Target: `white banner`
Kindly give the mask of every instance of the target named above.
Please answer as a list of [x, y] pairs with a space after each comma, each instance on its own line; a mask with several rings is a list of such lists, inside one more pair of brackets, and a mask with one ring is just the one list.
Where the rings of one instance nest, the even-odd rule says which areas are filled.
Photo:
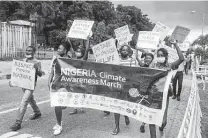
[[163, 41], [169, 32], [170, 30], [170, 28], [163, 24], [159, 22], [157, 22], [157, 23], [153, 29], [152, 32], [159, 32], [160, 34], [160, 40]]
[[116, 37], [117, 41], [118, 39], [118, 44], [120, 45], [127, 44], [130, 40], [131, 42], [131, 39], [132, 35], [131, 35], [129, 30], [128, 25], [125, 25], [125, 26], [118, 28], [114, 30]]
[[13, 60], [12, 67], [11, 80], [11, 84], [12, 86], [16, 86], [22, 88], [33, 90], [34, 90], [35, 84], [35, 71], [34, 64], [21, 61], [15, 60]]
[[137, 48], [141, 48], [152, 49], [157, 49], [157, 46], [159, 42], [160, 33], [156, 32], [146, 31], [141, 31], [140, 30], [137, 44]]
[[78, 20], [74, 20], [73, 24], [72, 25], [68, 34], [68, 37], [72, 38], [83, 39], [88, 39], [86, 38], [90, 35], [91, 29], [94, 23], [94, 21]]
[[96, 60], [96, 62], [103, 63], [115, 64], [119, 64], [120, 62], [120, 60], [118, 52], [115, 44], [115, 40], [111, 38], [111, 39], [108, 40], [96, 45], [92, 47], [93, 53]]

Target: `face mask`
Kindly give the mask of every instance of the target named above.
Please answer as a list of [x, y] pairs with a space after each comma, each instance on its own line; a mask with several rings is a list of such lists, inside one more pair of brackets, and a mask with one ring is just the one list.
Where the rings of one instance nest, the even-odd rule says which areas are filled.
[[27, 59], [28, 58], [32, 58], [32, 55], [25, 55]]
[[164, 63], [165, 61], [165, 57], [157, 57], [157, 62], [160, 63]]

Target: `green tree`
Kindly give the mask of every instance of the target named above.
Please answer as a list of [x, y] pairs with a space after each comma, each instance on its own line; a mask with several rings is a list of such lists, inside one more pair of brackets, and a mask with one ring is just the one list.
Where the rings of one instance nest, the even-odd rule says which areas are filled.
[[198, 45], [202, 46], [204, 50], [205, 50], [205, 49], [208, 45], [208, 34], [204, 35], [206, 36], [202, 36], [202, 35], [197, 38], [197, 39], [193, 41], [192, 46], [197, 45]]

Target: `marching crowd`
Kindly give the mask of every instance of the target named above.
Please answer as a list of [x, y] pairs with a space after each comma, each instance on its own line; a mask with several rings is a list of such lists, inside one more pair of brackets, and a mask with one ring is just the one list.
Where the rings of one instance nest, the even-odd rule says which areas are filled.
[[[175, 62], [171, 63], [169, 61], [168, 51], [164, 48], [159, 48], [156, 50], [152, 50], [136, 49], [136, 57], [133, 57], [133, 51], [130, 45], [126, 44], [119, 46], [118, 42], [115, 38], [115, 43], [118, 49], [120, 57], [120, 66], [143, 67], [150, 68], [154, 68], [166, 70], [178, 70], [172, 80], [172, 87], [170, 83], [168, 96], [167, 98], [167, 102], [162, 125], [158, 130], [163, 131], [167, 123], [167, 117], [169, 102], [169, 97], [172, 96], [172, 99], [176, 99], [180, 102], [180, 98], [182, 87], [184, 70], [186, 74], [187, 74], [191, 64], [191, 58], [189, 54], [184, 55], [180, 49], [176, 40], [171, 40], [172, 44], [176, 50], [179, 58]], [[79, 39], [69, 38], [63, 43], [58, 46], [57, 57], [69, 58], [83, 60], [88, 61], [88, 54], [91, 50], [89, 41], [90, 37], [89, 36], [87, 40], [83, 40]], [[15, 131], [20, 129], [23, 118], [27, 108], [28, 104], [30, 104], [34, 112], [34, 114], [29, 118], [32, 120], [37, 119], [41, 117], [41, 113], [34, 99], [33, 94], [34, 90], [22, 89], [23, 93], [24, 93], [22, 99], [18, 112], [16, 120], [14, 124], [9, 128], [14, 131]], [[36, 69], [35, 80], [35, 87], [37, 82], [37, 78], [45, 74], [41, 69], [41, 65], [39, 61], [34, 57], [36, 51], [34, 46], [28, 46], [25, 53], [26, 57], [23, 61], [31, 63], [34, 63], [34, 68]], [[63, 121], [62, 120], [62, 110], [67, 107], [56, 106], [54, 109], [56, 117], [57, 122], [53, 128], [54, 130], [54, 135], [59, 135], [62, 131], [63, 127], [62, 126]], [[56, 58], [54, 58], [52, 62], [51, 71], [48, 81], [48, 86], [51, 91], [55, 90], [54, 86], [50, 84], [57, 79], [61, 72], [57, 69]], [[120, 118], [120, 114], [114, 112], [115, 122], [115, 127], [112, 133], [113, 135], [117, 135], [120, 131], [119, 122]], [[156, 126], [153, 124], [149, 124], [150, 134], [151, 138], [156, 138]], [[79, 111], [84, 112], [84, 111], [81, 107], [80, 109], [74, 108], [70, 115], [77, 114]], [[130, 121], [128, 116], [124, 116], [126, 125], [130, 125]], [[140, 132], [145, 133], [145, 122], [140, 127]], [[104, 113], [107, 116], [111, 113], [105, 110]], [[143, 52], [140, 58], [138, 55], [139, 52]], [[178, 91], [176, 88], [178, 82]]]

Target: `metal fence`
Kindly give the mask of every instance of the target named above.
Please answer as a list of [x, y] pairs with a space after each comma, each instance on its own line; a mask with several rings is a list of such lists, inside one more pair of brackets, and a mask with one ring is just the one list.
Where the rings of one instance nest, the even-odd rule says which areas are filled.
[[35, 33], [32, 31], [32, 27], [30, 26], [21, 25], [17, 25], [5, 23], [0, 23], [0, 59], [6, 58], [10, 58], [23, 57], [24, 55], [25, 48], [28, 46], [36, 43]]

